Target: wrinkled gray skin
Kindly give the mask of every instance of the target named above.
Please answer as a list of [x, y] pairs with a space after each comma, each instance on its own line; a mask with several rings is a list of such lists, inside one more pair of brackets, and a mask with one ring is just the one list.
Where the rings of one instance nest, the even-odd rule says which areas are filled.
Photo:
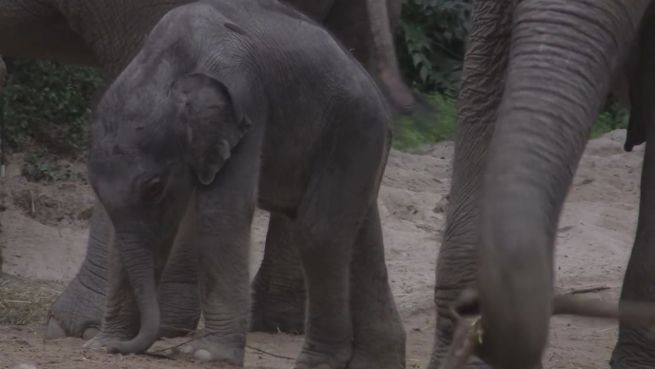
[[[157, 339], [160, 320], [156, 286], [176, 237], [195, 244], [201, 305], [206, 327], [189, 351], [199, 358], [242, 366], [249, 311], [248, 260], [251, 223], [255, 205], [288, 219], [290, 235], [299, 249], [308, 288], [306, 341], [295, 368], [403, 368], [405, 336], [389, 287], [376, 199], [390, 145], [390, 114], [383, 97], [366, 71], [319, 26], [291, 8], [271, 0], [207, 0], [173, 9], [156, 25], [140, 52], [111, 85], [99, 103], [93, 119], [88, 178], [115, 228], [114, 246], [110, 248], [108, 302], [101, 333], [92, 340], [120, 353], [141, 353]], [[132, 327], [140, 325], [136, 336]]]
[[[473, 22], [460, 94], [451, 197], [444, 240], [437, 265], [436, 301], [438, 309], [436, 344], [430, 368], [437, 369], [452, 337], [453, 323], [447, 309], [465, 287], [477, 288], [485, 335], [480, 355], [495, 368], [530, 369], [538, 367], [547, 339], [553, 289], [553, 254], [557, 225], [565, 197], [595, 120], [614, 82], [629, 70], [629, 101], [632, 113], [626, 149], [652, 135], [655, 71], [653, 67], [655, 26], [649, 0], [610, 0], [576, 1], [563, 0], [479, 1], [474, 3]], [[621, 300], [655, 301], [655, 280], [653, 238], [655, 197], [649, 195], [647, 183], [655, 181], [655, 151], [647, 145], [642, 176], [641, 202], [637, 235], [625, 278]], [[647, 327], [636, 329], [621, 325], [618, 340], [611, 359], [611, 368], [634, 368], [655, 367], [655, 339]], [[485, 367], [478, 360], [469, 367]]]
[[[130, 1], [106, 0], [64, 1], [0, 0], [0, 52], [8, 56], [34, 57], [101, 66], [110, 78], [121, 70], [140, 45], [144, 36], [164, 13], [173, 7], [185, 3], [185, 0], [140, 0]], [[400, 14], [400, 0], [388, 0], [386, 9], [377, 7], [375, 1], [326, 0], [322, 1], [288, 0], [298, 9], [323, 22], [381, 83], [396, 108], [403, 109], [414, 103], [413, 97], [400, 78], [395, 63], [393, 49], [384, 49], [391, 39], [391, 32], [380, 19], [389, 19], [391, 27], [397, 27]], [[283, 217], [272, 214], [267, 236], [265, 257], [254, 283], [252, 330], [302, 332], [304, 324], [305, 291], [299, 259], [289, 237], [289, 222]], [[89, 338], [97, 333], [105, 302], [107, 245], [111, 234], [111, 226], [102, 209], [97, 207], [92, 218], [86, 257], [76, 277], [51, 308], [47, 335], [53, 338], [68, 335]], [[184, 259], [182, 250], [179, 258], [171, 257], [160, 287], [163, 334], [176, 335], [195, 329], [199, 315], [194, 268], [194, 264]], [[391, 61], [382, 60], [391, 56]]]

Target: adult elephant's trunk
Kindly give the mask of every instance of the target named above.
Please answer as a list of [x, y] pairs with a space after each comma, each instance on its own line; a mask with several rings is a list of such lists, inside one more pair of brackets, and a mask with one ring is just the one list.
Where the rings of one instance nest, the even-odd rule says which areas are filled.
[[547, 337], [553, 285], [553, 249], [559, 214], [594, 121], [608, 92], [612, 73], [619, 64], [649, 2], [645, 0], [523, 0], [516, 6], [509, 63], [504, 93], [489, 154], [481, 201], [479, 289], [484, 331], [484, 344], [482, 356], [497, 368], [514, 368], [529, 369], [538, 365]]
[[[368, 15], [370, 20], [373, 43], [374, 58], [376, 65], [377, 74], [381, 80], [387, 95], [390, 99], [395, 107], [405, 111], [410, 111], [417, 103], [414, 95], [402, 79], [396, 56], [394, 42], [389, 14], [387, 1], [373, 0], [366, 0], [366, 6]], [[390, 4], [396, 8], [401, 4]]]
[[152, 252], [148, 247], [149, 245], [141, 241], [133, 242], [131, 237], [123, 237], [117, 235], [117, 244], [120, 257], [120, 262], [132, 289], [139, 310], [140, 322], [140, 328], [138, 333], [133, 339], [126, 341], [109, 342], [107, 345], [111, 351], [125, 354], [132, 353], [143, 353], [154, 343], [158, 335], [160, 323], [160, 312], [157, 297], [157, 291], [155, 279], [154, 257]]

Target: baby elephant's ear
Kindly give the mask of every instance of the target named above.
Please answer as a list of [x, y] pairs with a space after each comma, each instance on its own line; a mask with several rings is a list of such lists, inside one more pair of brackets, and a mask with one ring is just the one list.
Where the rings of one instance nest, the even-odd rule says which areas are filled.
[[184, 132], [187, 143], [187, 156], [189, 164], [193, 169], [202, 184], [207, 185], [211, 183], [230, 156], [231, 152], [248, 130], [250, 123], [239, 106], [234, 102], [239, 100], [232, 96], [225, 85], [219, 81], [203, 74], [192, 74], [179, 78], [174, 84], [172, 90], [178, 109], [178, 121], [184, 128]]

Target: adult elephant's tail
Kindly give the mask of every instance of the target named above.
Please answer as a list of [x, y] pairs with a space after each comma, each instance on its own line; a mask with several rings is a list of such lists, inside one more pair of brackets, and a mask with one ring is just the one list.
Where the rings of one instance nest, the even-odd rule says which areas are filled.
[[650, 0], [522, 0], [516, 8], [505, 88], [489, 153], [481, 200], [479, 289], [485, 336], [482, 356], [496, 368], [528, 369], [538, 366], [547, 338], [553, 286], [553, 250], [559, 214], [595, 119], [609, 90], [612, 73], [620, 63], [639, 27], [639, 23]]

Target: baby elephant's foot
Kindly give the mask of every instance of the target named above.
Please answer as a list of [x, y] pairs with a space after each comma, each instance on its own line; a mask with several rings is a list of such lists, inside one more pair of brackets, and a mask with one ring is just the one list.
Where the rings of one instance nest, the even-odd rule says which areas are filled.
[[352, 342], [347, 342], [338, 345], [321, 343], [319, 344], [306, 341], [304, 347], [297, 360], [295, 365], [295, 369], [345, 369], [352, 356]]
[[245, 351], [245, 337], [228, 339], [224, 337], [218, 337], [209, 333], [198, 332], [197, 338], [177, 349], [178, 353], [185, 355], [191, 356], [202, 361], [209, 362], [219, 362], [236, 366], [243, 366]]

